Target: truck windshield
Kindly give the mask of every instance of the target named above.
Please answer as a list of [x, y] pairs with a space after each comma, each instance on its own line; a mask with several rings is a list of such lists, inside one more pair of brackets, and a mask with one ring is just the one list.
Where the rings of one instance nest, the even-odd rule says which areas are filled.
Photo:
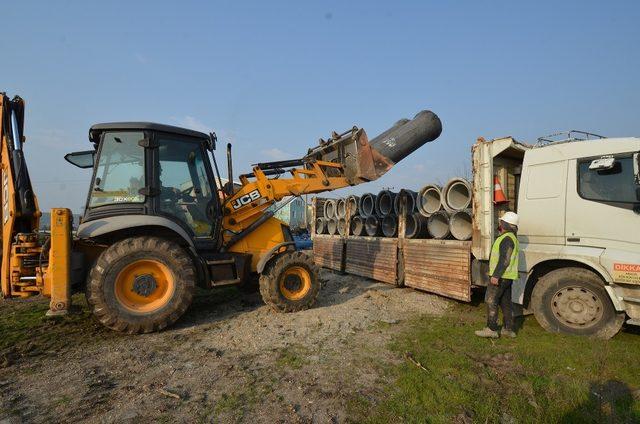
[[111, 204], [134, 203], [142, 203], [145, 199], [144, 195], [140, 194], [139, 190], [145, 186], [144, 175], [144, 148], [137, 143], [144, 138], [144, 134], [140, 132], [114, 132], [105, 134], [102, 143], [100, 155], [91, 192], [89, 207], [96, 207]]
[[620, 157], [616, 158], [614, 165], [611, 169], [599, 170], [594, 169], [590, 171], [589, 167], [591, 159], [579, 162], [578, 169], [578, 189], [580, 196], [588, 200], [608, 202], [633, 203], [637, 203], [636, 194], [636, 188], [632, 155], [625, 157]]

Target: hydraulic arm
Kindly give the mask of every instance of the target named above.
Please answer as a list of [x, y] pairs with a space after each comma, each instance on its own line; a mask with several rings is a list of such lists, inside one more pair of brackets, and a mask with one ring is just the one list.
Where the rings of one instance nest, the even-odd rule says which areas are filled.
[[[0, 144], [1, 182], [0, 189], [2, 204], [1, 212], [2, 222], [2, 261], [0, 271], [0, 286], [3, 297], [27, 297], [35, 294], [42, 293], [51, 297], [51, 305], [49, 314], [65, 313], [69, 303], [69, 263], [71, 244], [71, 212], [67, 209], [53, 209], [51, 216], [51, 236], [38, 232], [41, 214], [31, 184], [22, 148], [26, 140], [23, 135], [24, 123], [24, 101], [17, 96], [10, 100], [4, 93], [0, 93]], [[49, 256], [49, 251], [56, 252]]]
[[[398, 162], [424, 144], [434, 140], [440, 135], [442, 128], [439, 118], [432, 111], [422, 111], [415, 116], [413, 120], [402, 119], [389, 129], [370, 141], [364, 129], [355, 127], [340, 134], [335, 132], [326, 140], [321, 139], [318, 146], [309, 150], [302, 159], [254, 164], [252, 173], [240, 176], [241, 187], [227, 198], [224, 204], [224, 216], [223, 227], [235, 235], [227, 239], [227, 245], [231, 245], [261, 222], [269, 218], [268, 213], [264, 211], [275, 202], [285, 197], [324, 192], [375, 180], [385, 173]], [[286, 173], [291, 175], [287, 177], [280, 177]]]

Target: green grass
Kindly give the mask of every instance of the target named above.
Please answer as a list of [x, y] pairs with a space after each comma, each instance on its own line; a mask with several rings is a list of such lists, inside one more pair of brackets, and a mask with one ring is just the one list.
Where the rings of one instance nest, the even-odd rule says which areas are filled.
[[276, 363], [280, 368], [297, 370], [307, 363], [305, 356], [304, 349], [301, 347], [285, 347], [278, 351], [276, 359]]
[[70, 346], [92, 341], [97, 337], [101, 338], [114, 337], [113, 333], [103, 328], [92, 319], [89, 312], [83, 295], [75, 295], [73, 299], [74, 311], [65, 316], [52, 318], [47, 318], [45, 314], [49, 307], [48, 299], [40, 297], [22, 300], [9, 300], [0, 302], [0, 367], [9, 365], [25, 357], [34, 357], [48, 351], [60, 351]]
[[399, 422], [500, 422], [513, 418], [519, 422], [640, 422], [640, 335], [622, 332], [611, 340], [606, 341], [547, 333], [536, 324], [534, 317], [527, 317], [517, 339], [486, 340], [476, 337], [472, 332], [484, 326], [484, 306], [457, 305], [445, 317], [422, 317], [411, 323], [409, 329], [398, 335], [390, 347], [403, 361], [387, 370], [394, 384], [386, 389], [387, 397], [374, 404], [363, 398], [355, 398], [349, 407], [354, 421], [376, 423]]

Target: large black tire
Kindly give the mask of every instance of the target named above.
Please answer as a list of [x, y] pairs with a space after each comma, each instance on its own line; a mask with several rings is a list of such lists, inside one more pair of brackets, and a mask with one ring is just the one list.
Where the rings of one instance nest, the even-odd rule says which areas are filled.
[[543, 276], [534, 287], [531, 299], [531, 306], [538, 323], [546, 330], [550, 332], [588, 336], [606, 339], [613, 337], [620, 329], [624, 321], [625, 313], [617, 313], [604, 287], [604, 283], [600, 277], [588, 269], [574, 267], [554, 270]]
[[309, 255], [296, 251], [281, 253], [271, 260], [260, 277], [260, 293], [265, 303], [278, 312], [293, 312], [308, 309], [315, 303], [320, 289], [319, 270]]
[[102, 253], [91, 270], [87, 279], [86, 297], [92, 312], [99, 322], [110, 329], [131, 334], [158, 331], [172, 324], [180, 318], [192, 302], [196, 277], [193, 262], [183, 248], [169, 240], [153, 237], [133, 237], [115, 243]]

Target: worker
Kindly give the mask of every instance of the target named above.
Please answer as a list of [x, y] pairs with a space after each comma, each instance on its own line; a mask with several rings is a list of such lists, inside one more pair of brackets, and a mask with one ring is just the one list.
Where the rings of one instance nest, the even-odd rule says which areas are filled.
[[[485, 300], [487, 307], [487, 327], [474, 333], [478, 336], [488, 338], [497, 338], [501, 335], [507, 337], [516, 337], [514, 330], [513, 307], [511, 297], [513, 281], [518, 278], [518, 264], [519, 244], [517, 238], [518, 215], [508, 210], [499, 220], [499, 226], [500, 234], [495, 241], [491, 250], [489, 265], [489, 271], [490, 283], [486, 289]], [[503, 315], [503, 329], [498, 333], [498, 309], [499, 305]]]

